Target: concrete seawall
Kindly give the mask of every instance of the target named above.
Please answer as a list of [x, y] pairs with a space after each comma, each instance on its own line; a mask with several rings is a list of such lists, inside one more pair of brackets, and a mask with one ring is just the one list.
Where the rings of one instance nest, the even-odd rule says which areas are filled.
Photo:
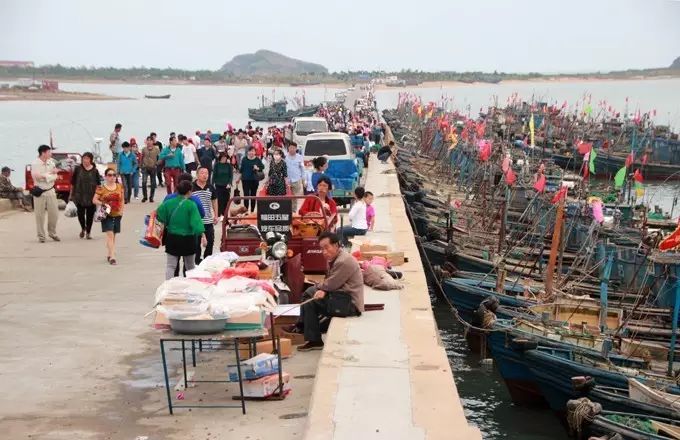
[[396, 269], [403, 271], [406, 277], [404, 290], [381, 292], [366, 287], [366, 303], [385, 303], [384, 311], [366, 312], [360, 318], [334, 319], [327, 334], [326, 345], [319, 362], [304, 438], [309, 440], [386, 438], [393, 439], [482, 439], [479, 430], [467, 424], [445, 351], [440, 340], [431, 305], [422, 264], [401, 196], [397, 177], [393, 164], [383, 165], [372, 155], [365, 187], [375, 194], [376, 226], [366, 237], [405, 253], [409, 261]]

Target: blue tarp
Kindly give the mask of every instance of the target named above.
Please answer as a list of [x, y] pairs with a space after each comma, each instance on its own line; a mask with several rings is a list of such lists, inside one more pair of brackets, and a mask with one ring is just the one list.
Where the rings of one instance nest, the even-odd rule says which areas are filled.
[[338, 190], [351, 191], [357, 186], [359, 179], [359, 171], [355, 159], [336, 159], [328, 161], [328, 168], [324, 174], [328, 176], [333, 184], [333, 189]]

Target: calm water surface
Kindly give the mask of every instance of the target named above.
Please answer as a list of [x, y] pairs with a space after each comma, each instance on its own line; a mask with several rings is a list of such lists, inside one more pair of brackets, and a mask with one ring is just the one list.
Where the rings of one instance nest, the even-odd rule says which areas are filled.
[[[140, 141], [152, 130], [164, 141], [170, 131], [192, 133], [197, 129], [223, 131], [229, 121], [237, 128], [247, 123], [247, 108], [259, 106], [259, 95], [272, 96], [272, 87], [241, 86], [123, 85], [113, 84], [61, 84], [63, 90], [99, 93], [133, 99], [114, 101], [38, 102], [0, 102], [0, 138], [2, 142], [0, 163], [16, 169], [14, 184], [23, 185], [23, 167], [35, 158], [37, 145], [48, 142], [51, 129], [57, 146], [61, 151], [80, 152], [91, 150], [95, 138], [104, 138], [103, 149], [107, 150], [107, 140], [116, 121], [123, 124], [122, 135], [126, 138], [134, 136]], [[552, 413], [514, 406], [499, 375], [494, 368], [480, 366], [479, 354], [469, 352], [459, 324], [454, 321], [447, 305], [435, 301], [435, 313], [443, 340], [454, 371], [459, 393], [470, 421], [480, 427], [486, 439], [560, 440], [568, 438]], [[493, 104], [494, 95], [502, 105], [509, 95], [517, 92], [526, 99], [534, 98], [551, 102], [574, 102], [587, 93], [592, 95], [593, 103], [604, 99], [618, 109], [624, 109], [628, 97], [629, 111], [657, 109], [657, 122], [680, 127], [680, 79], [663, 80], [561, 83], [531, 82], [489, 85], [470, 85], [447, 88], [427, 88], [411, 90], [425, 101], [438, 101], [444, 96], [457, 108], [469, 108], [473, 115], [481, 107]], [[647, 197], [668, 209], [678, 187], [674, 185], [648, 185]], [[337, 89], [310, 88], [304, 90], [308, 104], [332, 99]], [[396, 105], [399, 93], [409, 89], [390, 89], [376, 92], [380, 108], [390, 108]], [[303, 93], [301, 88], [276, 87], [276, 97], [292, 98]], [[170, 100], [143, 100], [145, 94], [168, 94], [173, 95]]]

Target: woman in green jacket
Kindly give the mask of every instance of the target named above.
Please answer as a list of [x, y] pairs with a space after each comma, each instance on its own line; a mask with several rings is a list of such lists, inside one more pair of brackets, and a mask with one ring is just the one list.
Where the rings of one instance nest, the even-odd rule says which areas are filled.
[[218, 216], [223, 216], [231, 194], [231, 189], [233, 181], [234, 161], [227, 152], [222, 152], [219, 156], [213, 170], [213, 184], [216, 190], [218, 203]]
[[182, 181], [176, 186], [179, 196], [163, 202], [157, 209], [157, 219], [165, 225], [164, 239], [167, 257], [166, 270], [166, 279], [173, 278], [180, 256], [184, 261], [184, 267], [186, 271], [193, 269], [195, 265], [196, 238], [204, 233], [204, 225], [196, 204], [188, 200], [191, 195], [191, 182]]

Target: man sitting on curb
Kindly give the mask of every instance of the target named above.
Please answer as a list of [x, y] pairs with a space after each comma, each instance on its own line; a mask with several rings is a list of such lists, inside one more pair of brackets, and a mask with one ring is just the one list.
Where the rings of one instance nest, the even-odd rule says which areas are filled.
[[29, 204], [26, 199], [28, 198], [23, 194], [23, 189], [12, 185], [10, 178], [11, 172], [12, 170], [6, 166], [2, 168], [0, 176], [0, 199], [4, 198], [11, 200], [16, 200], [19, 205], [19, 207], [27, 211], [30, 211]]
[[[328, 272], [324, 281], [306, 290], [303, 296], [303, 302], [312, 298], [315, 299], [302, 305], [299, 322], [290, 328], [288, 332], [304, 333], [305, 344], [298, 347], [299, 351], [321, 350], [324, 346], [321, 334], [320, 322], [322, 318], [334, 316], [360, 316], [364, 310], [364, 285], [361, 270], [356, 260], [348, 253], [341, 248], [338, 236], [330, 232], [323, 232], [319, 238], [319, 244], [325, 257], [329, 264]], [[342, 306], [345, 301], [349, 305], [346, 309]]]

